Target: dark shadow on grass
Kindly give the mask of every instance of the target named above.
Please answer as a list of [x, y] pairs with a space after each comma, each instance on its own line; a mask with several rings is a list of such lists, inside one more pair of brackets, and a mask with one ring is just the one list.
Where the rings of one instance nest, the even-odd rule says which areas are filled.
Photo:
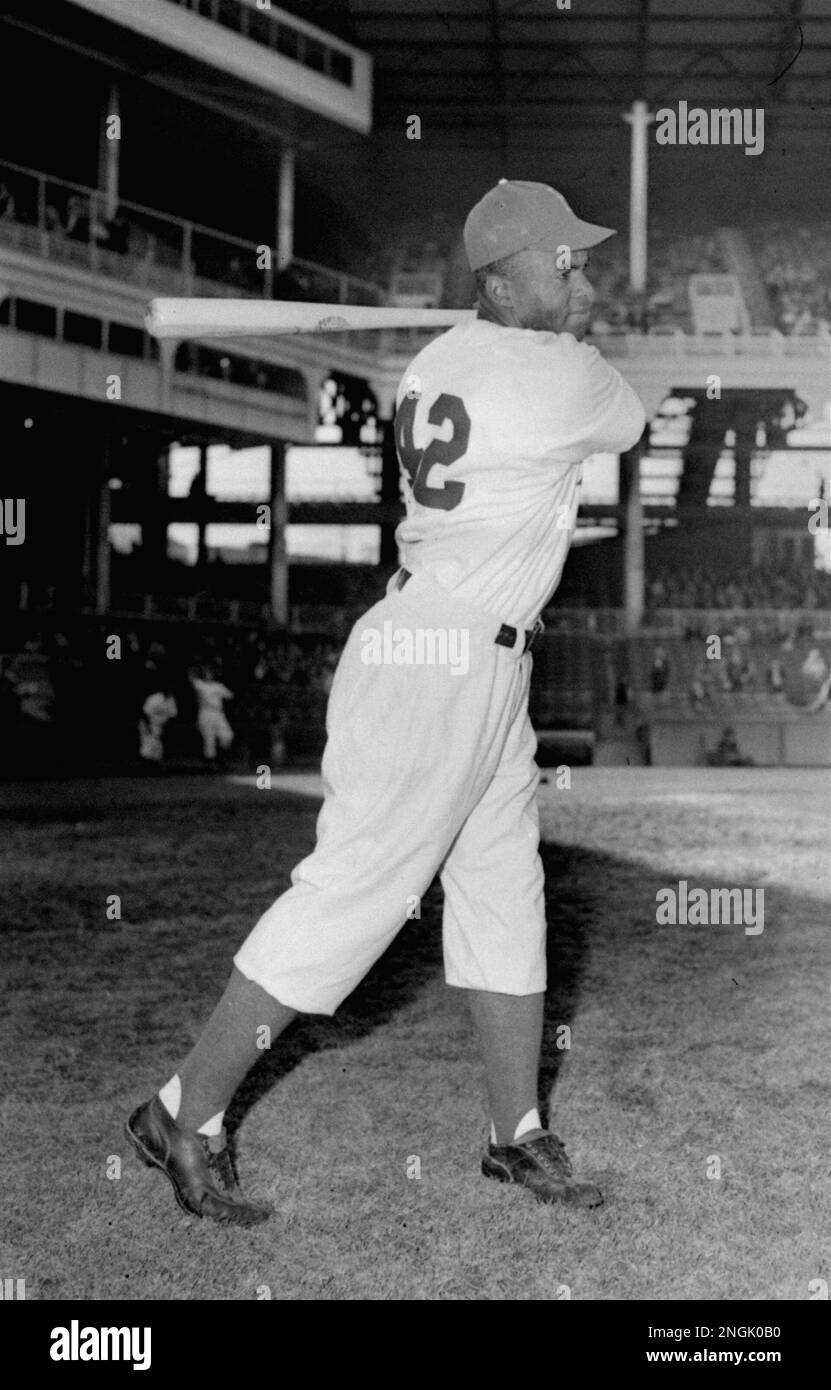
[[[306, 1016], [293, 1024], [249, 1073], [227, 1111], [226, 1124], [231, 1137], [257, 1101], [310, 1054], [345, 1045], [375, 1032], [417, 996], [423, 986], [442, 972], [441, 925], [442, 892], [436, 884], [422, 902], [422, 919], [407, 922], [389, 949], [332, 1018]], [[546, 905], [548, 924], [548, 986], [539, 1089], [541, 1113], [545, 1117], [565, 1052], [557, 1044], [560, 1025], [574, 1025], [592, 920], [597, 909], [594, 893], [587, 886], [576, 887], [571, 861], [582, 852], [552, 844], [540, 847], [546, 874]], [[604, 878], [595, 865], [593, 873], [579, 876], [602, 883]]]
[[589, 857], [582, 851], [552, 844], [540, 847], [546, 876], [547, 958], [547, 987], [538, 1088], [539, 1109], [543, 1125], [547, 1126], [552, 1097], [567, 1050], [564, 1044], [569, 1036], [562, 1031], [564, 1026], [571, 1031], [578, 1011], [581, 986], [588, 958], [590, 932], [603, 908], [592, 884], [604, 882], [605, 876], [598, 875], [596, 865], [593, 873], [575, 873], [576, 863]]

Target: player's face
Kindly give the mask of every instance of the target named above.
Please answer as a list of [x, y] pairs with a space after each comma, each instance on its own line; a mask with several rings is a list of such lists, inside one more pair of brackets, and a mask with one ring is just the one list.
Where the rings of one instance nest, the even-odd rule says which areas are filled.
[[539, 330], [571, 333], [580, 340], [588, 330], [593, 293], [585, 274], [589, 259], [587, 251], [570, 251], [570, 266], [564, 266], [562, 253], [531, 248], [519, 256], [510, 281], [514, 315], [519, 326]]

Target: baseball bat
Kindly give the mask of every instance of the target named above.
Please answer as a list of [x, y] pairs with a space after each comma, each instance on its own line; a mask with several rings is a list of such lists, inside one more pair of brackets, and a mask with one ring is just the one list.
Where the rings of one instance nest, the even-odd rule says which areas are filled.
[[158, 339], [184, 339], [212, 337], [263, 336], [406, 327], [435, 328], [447, 327], [472, 316], [473, 310], [416, 308], [385, 306], [362, 306], [292, 301], [264, 301], [248, 299], [202, 298], [154, 298], [149, 305], [144, 319], [148, 332]]

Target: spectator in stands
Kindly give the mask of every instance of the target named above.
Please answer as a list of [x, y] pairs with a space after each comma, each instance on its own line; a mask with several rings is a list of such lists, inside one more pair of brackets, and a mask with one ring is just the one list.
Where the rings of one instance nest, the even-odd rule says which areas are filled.
[[[8, 675], [4, 660], [0, 656], [0, 737], [4, 751], [8, 746], [9, 735], [13, 736], [14, 729], [19, 719], [19, 702], [16, 690], [13, 682]], [[3, 761], [6, 762], [5, 752]]]
[[286, 267], [274, 276], [274, 298], [289, 300], [314, 300], [313, 288], [310, 278], [300, 269], [296, 267]]
[[70, 195], [67, 201], [65, 219], [60, 227], [66, 237], [88, 242], [90, 230], [90, 220], [88, 200], [78, 195]]
[[72, 239], [84, 241], [92, 241], [100, 245], [105, 245], [108, 239], [108, 225], [100, 211], [98, 198], [94, 195], [87, 197], [80, 195], [70, 195], [66, 207], [66, 218], [62, 228], [64, 235]]
[[666, 606], [666, 587], [661, 576], [657, 575], [648, 585], [647, 590], [650, 607], [659, 608]]
[[615, 692], [617, 676], [614, 659], [611, 650], [607, 647], [604, 652], [603, 666], [605, 681], [605, 702], [610, 708], [614, 706], [615, 702]]
[[829, 701], [829, 697], [831, 694], [831, 673], [825, 678], [816, 695], [808, 707], [808, 713], [816, 713], [826, 706]]
[[735, 731], [732, 727], [726, 727], [723, 732], [715, 749], [706, 755], [706, 760], [710, 766], [753, 766], [753, 760], [742, 756], [738, 743]]
[[768, 692], [775, 696], [783, 696], [785, 689], [785, 674], [783, 664], [780, 658], [774, 656], [768, 663], [766, 674], [766, 684]]
[[627, 711], [632, 699], [632, 692], [628, 680], [621, 674], [616, 681], [614, 694], [615, 716], [615, 727], [625, 727]]
[[4, 664], [2, 705], [11, 728], [11, 738], [3, 747], [4, 763], [16, 764], [25, 774], [35, 767], [52, 767], [62, 751], [56, 746], [55, 709], [55, 692], [51, 677], [49, 660], [44, 651], [41, 636], [37, 634], [24, 641], [23, 650], [13, 654]]
[[49, 661], [43, 650], [43, 643], [40, 635], [34, 635], [25, 641], [22, 652], [13, 656], [7, 666], [5, 675], [17, 695], [20, 717], [35, 724], [50, 724], [52, 719], [54, 700], [54, 690], [49, 671]]
[[15, 221], [15, 216], [16, 206], [14, 197], [11, 191], [8, 187], [5, 182], [0, 182], [0, 220]]
[[127, 255], [129, 251], [130, 233], [130, 226], [128, 220], [119, 212], [105, 224], [105, 243], [106, 249], [117, 255]]
[[724, 690], [729, 693], [736, 693], [742, 691], [744, 680], [744, 669], [742, 655], [736, 647], [731, 647], [722, 668]]
[[670, 679], [670, 667], [666, 651], [662, 646], [657, 646], [654, 651], [653, 660], [650, 675], [650, 687], [653, 694], [662, 694], [667, 691]]
[[644, 766], [652, 766], [652, 761], [651, 729], [648, 722], [642, 721], [636, 725], [635, 732], [635, 738]]
[[815, 681], [821, 684], [825, 679], [828, 673], [827, 665], [818, 648], [812, 647], [801, 668], [803, 677], [808, 680]]
[[335, 668], [337, 664], [337, 656], [327, 644], [318, 644], [313, 653], [311, 663], [311, 684], [317, 689], [328, 695], [333, 681]]
[[752, 691], [758, 688], [758, 672], [757, 667], [751, 656], [749, 647], [742, 651], [741, 658], [740, 676], [741, 682], [741, 689], [746, 692]]
[[233, 698], [233, 692], [217, 679], [214, 668], [207, 664], [201, 667], [198, 674], [192, 674], [190, 679], [198, 700], [197, 726], [202, 738], [204, 758], [211, 763], [215, 762], [217, 742], [224, 751], [229, 749], [233, 741], [234, 734], [224, 712], [224, 702]]
[[710, 673], [705, 664], [701, 664], [696, 671], [691, 682], [689, 692], [689, 699], [694, 708], [700, 708], [704, 705], [713, 701], [710, 689]]

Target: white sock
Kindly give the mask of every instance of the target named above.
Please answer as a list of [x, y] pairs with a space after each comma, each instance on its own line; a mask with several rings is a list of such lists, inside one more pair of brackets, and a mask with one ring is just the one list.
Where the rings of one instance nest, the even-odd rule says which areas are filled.
[[[518, 1142], [524, 1134], [543, 1128], [538, 1109], [534, 1108], [528, 1111], [518, 1124], [514, 1133], [513, 1142]], [[496, 1146], [497, 1140], [495, 1125], [491, 1121], [490, 1140], [492, 1145]]]
[[181, 1082], [177, 1073], [158, 1093], [159, 1098], [173, 1120], [177, 1119], [181, 1103]]
[[538, 1109], [534, 1108], [527, 1112], [525, 1116], [519, 1122], [515, 1131], [513, 1143], [519, 1142], [524, 1134], [543, 1128]]
[[224, 1111], [218, 1112], [201, 1126], [200, 1126], [196, 1133], [211, 1137], [216, 1137], [222, 1134]]
[[[157, 1094], [173, 1120], [177, 1119], [181, 1103], [181, 1082], [177, 1073]], [[220, 1111], [198, 1128], [197, 1133], [212, 1137], [216, 1137], [221, 1134], [223, 1125], [224, 1111]]]

